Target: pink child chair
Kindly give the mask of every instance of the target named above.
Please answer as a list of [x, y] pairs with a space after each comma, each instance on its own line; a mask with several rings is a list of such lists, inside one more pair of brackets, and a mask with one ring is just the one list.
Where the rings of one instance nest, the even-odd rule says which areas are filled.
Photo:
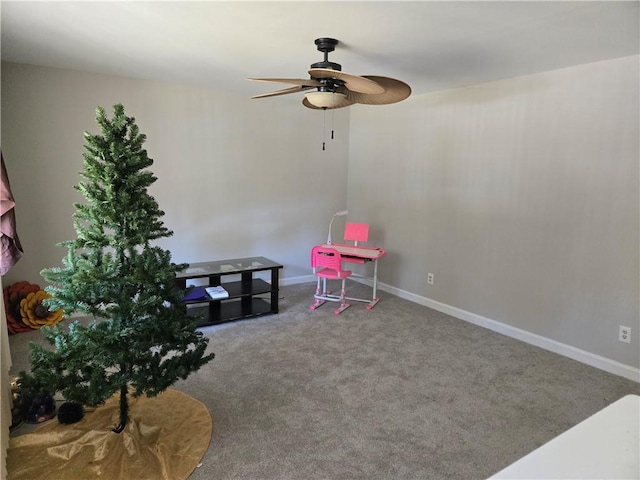
[[[316, 292], [314, 296], [315, 302], [310, 306], [311, 311], [316, 309], [328, 301], [340, 302], [340, 306], [333, 312], [338, 315], [351, 305], [346, 303], [345, 290], [345, 280], [352, 274], [351, 270], [342, 270], [342, 258], [340, 254], [336, 249], [319, 246], [314, 246], [311, 253], [311, 264], [314, 273], [317, 277], [317, 285]], [[327, 289], [327, 279], [332, 280], [342, 280], [340, 295], [332, 295]]]

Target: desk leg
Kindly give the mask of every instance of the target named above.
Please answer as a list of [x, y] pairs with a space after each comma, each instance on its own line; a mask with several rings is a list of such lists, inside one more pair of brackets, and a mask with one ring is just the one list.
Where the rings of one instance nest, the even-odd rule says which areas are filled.
[[379, 298], [377, 298], [377, 277], [378, 261], [376, 258], [374, 261], [373, 288], [372, 297], [372, 301], [366, 306], [366, 309], [370, 310], [379, 302]]

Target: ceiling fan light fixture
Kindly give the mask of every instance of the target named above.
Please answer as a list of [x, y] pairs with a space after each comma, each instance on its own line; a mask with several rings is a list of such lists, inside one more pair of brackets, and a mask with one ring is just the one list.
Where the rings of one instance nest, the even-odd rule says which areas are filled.
[[316, 91], [305, 94], [307, 95], [305, 96], [309, 103], [319, 108], [334, 108], [342, 103], [345, 99], [347, 95], [340, 93], [336, 92], [322, 91]]

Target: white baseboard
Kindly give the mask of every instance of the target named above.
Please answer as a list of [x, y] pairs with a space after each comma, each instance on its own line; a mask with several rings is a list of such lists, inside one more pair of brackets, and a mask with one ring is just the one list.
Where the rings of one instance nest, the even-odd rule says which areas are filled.
[[279, 286], [286, 286], [300, 284], [305, 283], [316, 282], [316, 277], [312, 274], [309, 275], [296, 277], [282, 278], [279, 279]]
[[455, 307], [385, 284], [379, 283], [378, 288], [394, 295], [447, 314], [462, 320], [491, 330], [544, 349], [564, 356], [599, 369], [640, 383], [640, 369], [609, 359], [575, 347], [571, 346], [489, 318]]
[[[455, 307], [379, 282], [377, 287], [381, 290], [405, 299], [447, 314], [462, 320], [561, 355], [599, 369], [631, 380], [640, 383], [640, 369], [592, 353], [504, 323]], [[313, 275], [295, 277], [281, 280], [280, 285], [290, 285], [316, 281]], [[371, 286], [371, 281], [363, 278], [353, 278], [354, 280]]]

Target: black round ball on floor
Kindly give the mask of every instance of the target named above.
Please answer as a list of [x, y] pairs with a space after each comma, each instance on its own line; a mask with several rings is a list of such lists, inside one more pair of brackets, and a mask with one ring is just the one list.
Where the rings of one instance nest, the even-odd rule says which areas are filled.
[[61, 405], [58, 410], [58, 419], [59, 423], [64, 424], [70, 424], [75, 423], [81, 420], [84, 415], [84, 411], [83, 407], [80, 403], [71, 401], [70, 402], [66, 402]]

